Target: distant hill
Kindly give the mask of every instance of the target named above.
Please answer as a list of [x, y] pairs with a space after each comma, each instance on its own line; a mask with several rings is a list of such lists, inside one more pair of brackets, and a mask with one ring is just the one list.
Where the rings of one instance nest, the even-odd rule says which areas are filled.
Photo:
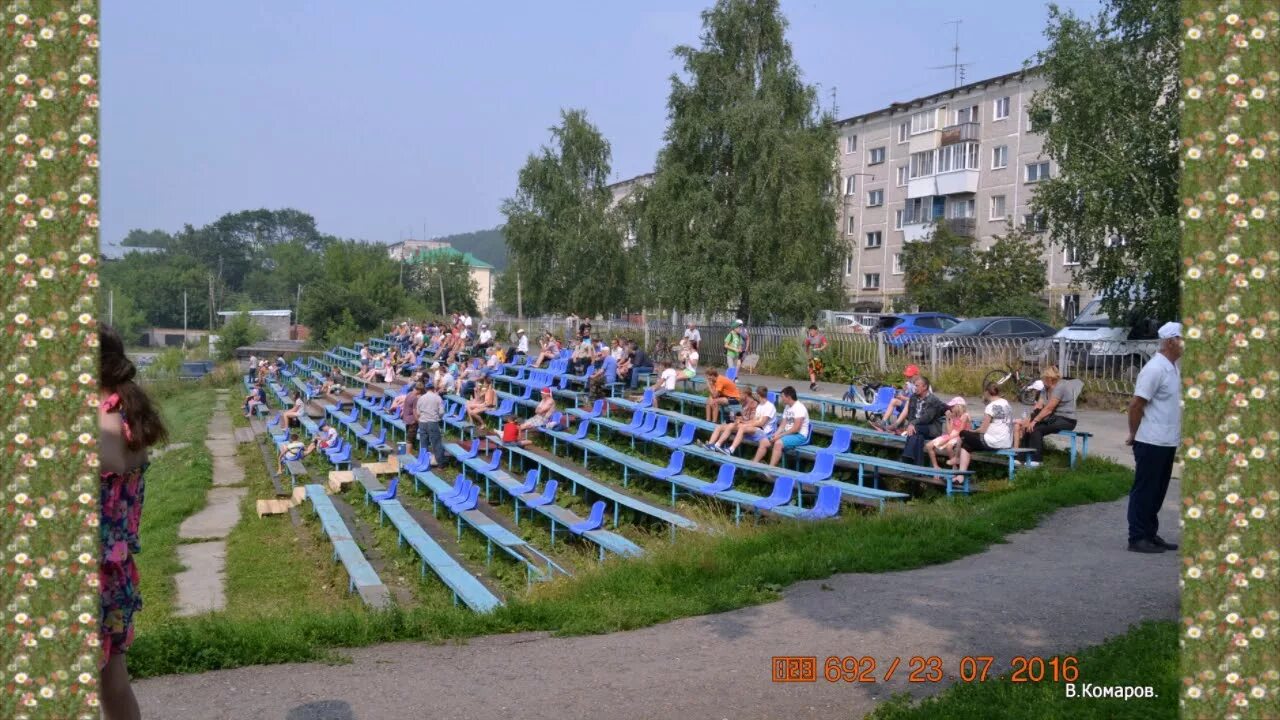
[[504, 271], [508, 264], [506, 243], [500, 228], [491, 229], [433, 238], [433, 240], [447, 242], [460, 252], [469, 252], [479, 259], [494, 265], [498, 272]]

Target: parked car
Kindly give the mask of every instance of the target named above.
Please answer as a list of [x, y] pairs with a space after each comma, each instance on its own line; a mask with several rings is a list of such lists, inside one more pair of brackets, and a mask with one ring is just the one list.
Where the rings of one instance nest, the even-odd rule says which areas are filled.
[[937, 341], [938, 348], [950, 355], [967, 354], [976, 356], [980, 351], [1003, 351], [1017, 347], [1023, 360], [1032, 361], [1042, 358], [1046, 353], [1057, 330], [1042, 322], [1031, 318], [1011, 316], [990, 316], [967, 319], [951, 327], [939, 335]]
[[869, 335], [874, 331], [877, 325], [878, 317], [874, 316], [860, 315], [855, 316], [843, 315], [834, 317], [831, 328], [834, 333]]
[[1068, 326], [1061, 329], [1054, 337], [1065, 342], [1065, 365], [1116, 373], [1131, 379], [1142, 366], [1157, 350], [1156, 331], [1160, 323], [1150, 318], [1129, 317], [1116, 322], [1102, 310], [1102, 298], [1094, 298]]
[[927, 312], [923, 313], [907, 313], [887, 314], [879, 317], [877, 326], [873, 332], [886, 334], [886, 343], [902, 346], [914, 337], [942, 333], [960, 322], [960, 320], [948, 314], [942, 313]]

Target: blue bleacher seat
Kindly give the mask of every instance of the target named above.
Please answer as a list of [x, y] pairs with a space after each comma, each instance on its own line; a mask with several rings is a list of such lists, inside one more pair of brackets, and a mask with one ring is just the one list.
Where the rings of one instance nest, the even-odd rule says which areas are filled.
[[569, 531], [576, 535], [601, 528], [606, 504], [602, 501], [596, 501], [592, 506], [588, 518], [580, 522], [568, 526]]
[[830, 486], [819, 486], [817, 496], [814, 507], [798, 515], [803, 519], [819, 519], [833, 517], [838, 514], [841, 497], [841, 492], [838, 487]]

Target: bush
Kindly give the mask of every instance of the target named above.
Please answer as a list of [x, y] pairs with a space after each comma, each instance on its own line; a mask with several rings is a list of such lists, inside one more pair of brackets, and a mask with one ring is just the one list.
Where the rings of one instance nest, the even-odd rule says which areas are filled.
[[253, 322], [250, 316], [245, 311], [229, 317], [219, 332], [219, 340], [217, 346], [217, 359], [224, 362], [234, 360], [236, 351], [240, 347], [251, 345], [262, 340], [266, 336], [263, 328]]

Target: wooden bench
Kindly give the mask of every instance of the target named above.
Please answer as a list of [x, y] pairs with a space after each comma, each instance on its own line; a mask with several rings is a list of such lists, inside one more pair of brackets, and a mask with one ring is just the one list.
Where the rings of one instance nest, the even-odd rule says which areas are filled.
[[295, 487], [299, 481], [305, 481], [308, 475], [308, 471], [300, 460], [286, 460], [284, 464], [286, 471], [289, 475], [291, 480], [291, 487]]
[[391, 603], [390, 593], [351, 536], [350, 532], [324, 488], [318, 484], [310, 484], [305, 487], [306, 497], [311, 501], [314, 514], [319, 518], [324, 531], [334, 546], [334, 560], [342, 562], [349, 576], [349, 592], [356, 591], [367, 605], [377, 608], [385, 607]]

